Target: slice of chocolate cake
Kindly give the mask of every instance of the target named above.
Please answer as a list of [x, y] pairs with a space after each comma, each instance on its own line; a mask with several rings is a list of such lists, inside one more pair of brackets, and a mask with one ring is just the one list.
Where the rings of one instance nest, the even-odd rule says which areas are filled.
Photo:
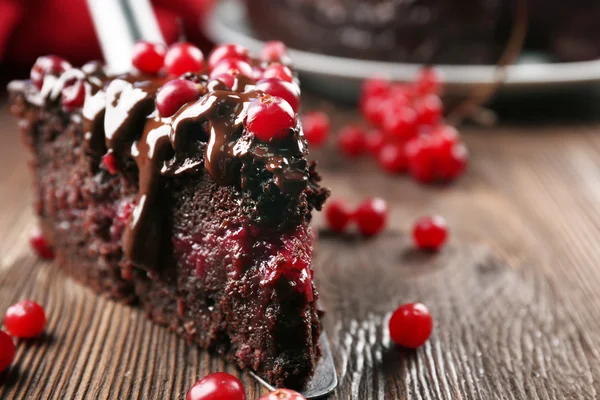
[[148, 50], [133, 64], [142, 70], [111, 77], [98, 62], [76, 69], [56, 57], [40, 57], [32, 72], [32, 80], [13, 82], [9, 85], [11, 107], [31, 152], [37, 202], [35, 208], [46, 236], [54, 248], [58, 265], [74, 278], [100, 292], [126, 302], [140, 301], [150, 318], [244, 368], [251, 368], [278, 386], [299, 387], [311, 376], [320, 355], [319, 341], [320, 325], [311, 262], [312, 233], [309, 225], [312, 209], [320, 209], [329, 192], [319, 186], [319, 177], [307, 157], [307, 145], [296, 115], [298, 83], [271, 78], [258, 82], [264, 70], [288, 70], [283, 65], [249, 60], [246, 50], [236, 46], [219, 47], [209, 61], [210, 68], [188, 72], [179, 77], [168, 75], [170, 67], [152, 66], [165, 52], [146, 43]]

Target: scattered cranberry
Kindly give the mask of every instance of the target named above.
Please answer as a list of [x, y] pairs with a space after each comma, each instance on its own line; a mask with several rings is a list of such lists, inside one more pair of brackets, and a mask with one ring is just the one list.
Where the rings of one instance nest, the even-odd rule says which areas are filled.
[[377, 156], [385, 144], [385, 138], [382, 132], [378, 130], [374, 130], [366, 136], [365, 141], [366, 150], [371, 154]]
[[380, 198], [372, 198], [363, 202], [354, 213], [354, 217], [358, 227], [359, 232], [364, 236], [372, 236], [381, 232], [385, 227], [388, 216], [388, 207], [386, 201]]
[[110, 151], [102, 157], [102, 163], [111, 175], [115, 175], [117, 172], [117, 165], [115, 156], [113, 152], [111, 151]]
[[200, 97], [200, 91], [197, 84], [191, 81], [184, 79], [175, 79], [168, 82], [161, 87], [156, 96], [156, 106], [159, 112], [162, 117], [169, 117], [176, 113], [184, 104], [196, 100]]
[[248, 108], [247, 121], [247, 129], [251, 132], [261, 141], [269, 141], [275, 138], [281, 138], [288, 134], [288, 131], [295, 126], [295, 113], [289, 104], [284, 100], [278, 97], [265, 94], [251, 102]]
[[316, 146], [322, 145], [327, 139], [330, 129], [330, 121], [328, 115], [319, 111], [314, 111], [316, 112], [307, 113], [302, 119], [304, 134], [309, 144]]
[[204, 56], [201, 50], [197, 47], [190, 43], [184, 42], [179, 42], [170, 46], [165, 56], [164, 64], [168, 73], [172, 75], [181, 75], [187, 72], [200, 72], [204, 67]]
[[434, 126], [441, 121], [442, 114], [443, 110], [443, 106], [440, 98], [436, 95], [428, 95], [421, 98], [415, 103], [415, 109], [417, 113], [418, 117], [417, 117], [419, 125]]
[[244, 388], [241, 382], [235, 377], [227, 373], [221, 372], [217, 372], [206, 376], [195, 383], [187, 393], [186, 400], [246, 400], [246, 396]]
[[40, 91], [42, 88], [44, 79], [46, 75], [53, 75], [57, 76], [63, 73], [63, 72], [72, 68], [70, 64], [65, 60], [57, 56], [51, 55], [46, 56], [42, 56], [37, 59], [31, 71], [30, 76], [32, 82]]
[[383, 127], [385, 131], [392, 138], [402, 140], [407, 140], [415, 136], [418, 131], [417, 118], [417, 114], [411, 107], [405, 107], [397, 108], [393, 106], [387, 109], [383, 122]]
[[415, 87], [417, 92], [419, 95], [438, 94], [440, 90], [442, 81], [439, 71], [433, 68], [422, 68], [418, 74]]
[[41, 230], [37, 227], [31, 231], [29, 242], [31, 246], [39, 257], [45, 259], [49, 260], [54, 258], [54, 253], [52, 249], [49, 245]]
[[363, 131], [358, 127], [352, 125], [348, 125], [340, 130], [338, 140], [338, 144], [341, 151], [346, 155], [350, 157], [356, 157], [362, 154], [365, 149], [365, 135]]
[[363, 82], [361, 89], [361, 97], [364, 99], [374, 96], [384, 96], [389, 92], [390, 88], [390, 82], [385, 79], [375, 77], [377, 78], [373, 78], [367, 79]]
[[337, 200], [330, 200], [327, 204], [325, 211], [325, 217], [329, 227], [333, 232], [340, 233], [344, 231], [347, 227], [351, 221], [353, 214], [352, 210], [344, 202]]
[[413, 239], [416, 247], [421, 250], [438, 251], [443, 246], [447, 239], [448, 233], [448, 228], [446, 222], [443, 217], [438, 216], [428, 217], [424, 217], [418, 220], [414, 226], [413, 231]]
[[405, 172], [408, 167], [404, 146], [402, 143], [389, 143], [382, 147], [377, 157], [380, 166], [386, 171], [393, 174], [398, 173]]
[[212, 70], [210, 76], [213, 77], [228, 73], [232, 75], [236, 75], [241, 74], [250, 77], [253, 75], [253, 70], [251, 66], [246, 62], [242, 60], [236, 59], [224, 59], [215, 66]]
[[433, 323], [431, 315], [427, 307], [419, 303], [412, 303], [402, 305], [393, 313], [389, 322], [389, 330], [391, 339], [398, 345], [404, 347], [414, 349], [420, 347], [427, 341], [431, 334], [433, 327]]
[[279, 41], [270, 41], [265, 44], [260, 54], [260, 59], [264, 61], [271, 62], [281, 62], [287, 58], [287, 48], [283, 42]]
[[211, 70], [215, 68], [217, 64], [226, 59], [233, 59], [243, 61], [248, 63], [250, 60], [249, 51], [244, 47], [239, 45], [233, 44], [225, 44], [217, 47], [213, 50], [208, 59], [208, 65]]
[[6, 370], [10, 365], [14, 359], [16, 351], [14, 343], [12, 338], [5, 332], [0, 330], [0, 373]]
[[273, 392], [260, 398], [259, 400], [305, 400], [307, 399], [297, 392], [287, 389], [282, 389], [280, 388]]
[[267, 67], [263, 73], [263, 79], [273, 78], [277, 78], [287, 82], [293, 82], [293, 75], [291, 70], [287, 66], [280, 64], [272, 64]]
[[255, 87], [255, 89], [274, 96], [280, 97], [288, 102], [294, 111], [297, 112], [300, 104], [300, 90], [298, 85], [275, 78], [271, 78], [258, 81]]
[[38, 303], [28, 300], [23, 300], [9, 307], [4, 317], [4, 325], [9, 334], [18, 338], [31, 338], [39, 336], [43, 332], [46, 322], [46, 316], [43, 308]]
[[163, 68], [166, 52], [166, 48], [163, 44], [144, 41], [137, 41], [133, 48], [132, 63], [135, 68], [142, 72], [150, 74], [156, 74]]
[[81, 79], [77, 79], [73, 84], [67, 85], [62, 89], [61, 94], [61, 100], [63, 105], [67, 111], [71, 111], [75, 109], [83, 107], [85, 99], [85, 87], [84, 83]]

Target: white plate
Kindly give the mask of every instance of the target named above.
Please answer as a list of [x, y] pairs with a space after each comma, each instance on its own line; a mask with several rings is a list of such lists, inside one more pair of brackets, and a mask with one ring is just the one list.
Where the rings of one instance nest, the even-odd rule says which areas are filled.
[[[407, 64], [346, 58], [289, 49], [296, 70], [300, 73], [303, 84], [321, 92], [342, 99], [356, 99], [360, 84], [364, 79], [377, 75], [385, 76], [394, 81], [403, 82], [411, 81], [421, 66], [416, 64]], [[525, 54], [517, 64], [507, 67], [506, 78], [501, 87], [500, 91], [530, 91], [595, 84], [600, 83], [600, 60], [568, 63], [552, 63], [542, 54]], [[244, 7], [239, 0], [222, 0], [214, 9], [207, 21], [207, 34], [217, 43], [231, 42], [240, 44], [255, 52], [259, 51], [265, 43], [255, 37], [249, 25]], [[445, 90], [451, 94], [460, 94], [469, 92], [472, 88], [492, 84], [497, 80], [498, 72], [496, 66], [484, 65], [459, 66], [455, 65], [436, 65], [445, 78]]]

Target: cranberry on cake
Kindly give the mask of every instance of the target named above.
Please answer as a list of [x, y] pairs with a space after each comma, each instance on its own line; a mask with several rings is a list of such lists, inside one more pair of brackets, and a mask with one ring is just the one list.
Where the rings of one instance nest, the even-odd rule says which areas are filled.
[[311, 263], [312, 239], [310, 224], [312, 210], [320, 210], [329, 192], [320, 186], [314, 163], [307, 161], [307, 146], [297, 115], [299, 92], [297, 78], [289, 79], [287, 60], [253, 60], [242, 46], [230, 45], [218, 47], [207, 59], [191, 44], [178, 44], [169, 49], [146, 42], [135, 47], [132, 72], [114, 77], [99, 63], [88, 63], [80, 69], [55, 56], [41, 57], [32, 69], [31, 80], [12, 82], [9, 86], [11, 107], [31, 153], [36, 197], [35, 207], [44, 235], [53, 248], [59, 267], [96, 291], [126, 302], [140, 301], [149, 317], [201, 346], [215, 351], [242, 368], [250, 368], [277, 386], [300, 387], [311, 375], [320, 356], [319, 338], [321, 329]]

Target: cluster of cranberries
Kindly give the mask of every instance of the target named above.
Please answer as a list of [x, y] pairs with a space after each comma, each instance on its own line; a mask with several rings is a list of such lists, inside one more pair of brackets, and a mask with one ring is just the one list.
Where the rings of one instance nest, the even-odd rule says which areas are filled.
[[[241, 382], [236, 377], [224, 372], [217, 372], [206, 376], [195, 383], [189, 390], [185, 400], [246, 400], [246, 396], [244, 388]], [[267, 395], [260, 398], [259, 400], [306, 400], [303, 396], [296, 392], [288, 389], [279, 389]]]
[[379, 234], [385, 227], [388, 217], [388, 207], [386, 201], [380, 198], [369, 198], [359, 205], [356, 209], [352, 209], [344, 202], [340, 200], [330, 200], [325, 211], [325, 217], [330, 229], [337, 233], [342, 233], [349, 227], [352, 222], [355, 222], [358, 230], [363, 236], [369, 237]]
[[46, 322], [46, 317], [44, 309], [38, 303], [28, 300], [24, 300], [9, 307], [4, 316], [3, 322], [6, 332], [0, 330], [0, 373], [7, 369], [13, 361], [16, 351], [12, 337], [25, 339], [37, 337], [43, 332]]

